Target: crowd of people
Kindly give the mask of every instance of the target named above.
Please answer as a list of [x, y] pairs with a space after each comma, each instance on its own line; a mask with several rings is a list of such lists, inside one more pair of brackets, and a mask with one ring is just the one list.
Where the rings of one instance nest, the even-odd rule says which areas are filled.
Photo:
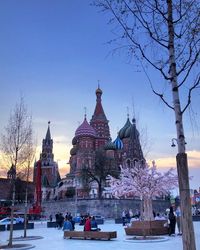
[[[56, 225], [58, 229], [63, 229], [63, 231], [74, 231], [75, 229], [75, 221], [70, 213], [67, 212], [65, 216], [64, 217], [62, 213], [57, 213], [55, 216], [56, 221]], [[84, 215], [83, 217], [83, 215], [81, 216], [80, 225], [81, 225], [85, 226], [83, 228], [84, 231], [99, 231], [101, 230], [98, 226], [97, 222], [95, 218], [95, 216], [91, 216], [88, 214]], [[52, 221], [54, 216], [50, 215], [49, 218], [50, 221]]]
[[[181, 211], [179, 205], [174, 212], [173, 207], [166, 209], [165, 213], [161, 214], [162, 213], [156, 213], [153, 211], [154, 216], [154, 220], [161, 220], [166, 221], [164, 225], [164, 226], [168, 227], [169, 236], [175, 236], [175, 229], [177, 224], [178, 234], [178, 235], [182, 235], [181, 222]], [[75, 221], [72, 216], [68, 211], [64, 217], [62, 213], [57, 213], [55, 216], [57, 228], [59, 229], [63, 229], [63, 231], [71, 231], [75, 230]], [[90, 214], [85, 214], [87, 215], [81, 215], [80, 220], [80, 224], [78, 225], [84, 225], [83, 230], [86, 231], [99, 231], [101, 230], [98, 226], [95, 216], [90, 216]], [[137, 220], [141, 220], [140, 214], [140, 210], [136, 210], [133, 214], [132, 208], [128, 210], [123, 210], [122, 215], [122, 220], [123, 226], [127, 225], [131, 226], [133, 221]], [[48, 220], [52, 221], [53, 217], [50, 215]]]

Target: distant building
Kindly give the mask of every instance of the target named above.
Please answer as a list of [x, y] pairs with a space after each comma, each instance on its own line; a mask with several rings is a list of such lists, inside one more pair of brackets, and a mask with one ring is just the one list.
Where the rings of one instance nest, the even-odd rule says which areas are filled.
[[12, 188], [12, 186], [10, 180], [6, 178], [0, 178], [0, 200], [11, 200]]
[[[102, 90], [98, 87], [96, 91], [96, 105], [91, 119], [89, 123], [86, 116], [86, 114], [81, 125], [76, 129], [74, 138], [72, 140], [72, 147], [70, 153], [70, 169], [69, 174], [66, 175], [66, 178], [62, 179], [56, 191], [57, 198], [60, 199], [64, 198], [67, 194], [67, 190], [75, 188], [74, 189], [78, 197], [97, 197], [97, 187], [96, 183], [92, 183], [90, 187], [90, 191], [86, 192], [83, 187], [80, 176], [82, 168], [87, 165], [91, 169], [93, 168], [95, 159], [95, 152], [100, 149], [104, 150], [107, 156], [115, 159], [119, 166], [126, 166], [133, 168], [136, 161], [145, 161], [140, 143], [139, 133], [136, 127], [136, 121], [134, 117], [131, 122], [128, 115], [127, 121], [124, 126], [120, 129], [116, 139], [112, 142], [110, 135], [109, 122], [105, 114], [102, 104]], [[104, 197], [109, 197], [109, 188], [105, 187]]]
[[[5, 200], [12, 200], [12, 196], [13, 188], [11, 180], [7, 178], [0, 178], [0, 201]], [[15, 198], [16, 202], [23, 202], [25, 199], [26, 185], [27, 185], [26, 181], [21, 180], [18, 178], [16, 178], [15, 183]], [[34, 186], [33, 182], [28, 182], [28, 201], [31, 202], [33, 201], [34, 190]]]

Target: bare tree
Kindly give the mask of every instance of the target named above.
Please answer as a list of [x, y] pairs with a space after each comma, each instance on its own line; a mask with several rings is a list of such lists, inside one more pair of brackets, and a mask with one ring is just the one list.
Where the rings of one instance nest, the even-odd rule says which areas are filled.
[[25, 205], [24, 222], [24, 238], [27, 237], [27, 215], [28, 195], [28, 186], [31, 173], [31, 163], [33, 162], [35, 155], [36, 149], [36, 145], [33, 141], [33, 140], [32, 136], [30, 136], [27, 141], [27, 144], [25, 152], [26, 157], [25, 168], [26, 183], [25, 198]]
[[97, 150], [96, 152], [94, 164], [91, 168], [87, 165], [84, 166], [82, 170], [81, 175], [84, 184], [85, 183], [87, 186], [89, 183], [96, 182], [98, 186], [98, 198], [101, 199], [104, 188], [108, 175], [115, 176], [113, 177], [118, 177], [120, 172], [116, 162], [113, 158], [110, 158], [106, 156], [104, 151], [102, 150]]
[[[176, 140], [178, 145], [177, 164], [182, 215], [183, 231], [183, 250], [196, 250], [191, 211], [187, 156], [185, 152], [185, 139], [183, 123], [183, 114], [191, 103], [192, 92], [200, 85], [200, 75], [198, 67], [200, 56], [200, 4], [199, 0], [154, 0], [150, 1], [136, 0], [95, 0], [94, 4], [112, 15], [110, 22], [117, 24], [115, 28], [115, 33], [121, 41], [121, 47], [127, 48], [129, 53], [139, 60], [145, 70], [143, 62], [145, 62], [160, 73], [164, 80], [168, 84], [166, 88], [171, 88], [172, 100], [166, 99], [165, 93], [159, 90], [159, 87], [155, 90], [149, 78], [153, 92], [174, 112], [175, 116], [175, 123], [177, 136]], [[182, 97], [187, 94], [186, 98]]]
[[16, 173], [20, 171], [21, 166], [29, 159], [29, 144], [32, 138], [32, 117], [28, 114], [26, 106], [25, 106], [23, 98], [21, 96], [19, 103], [17, 103], [15, 107], [13, 112], [11, 112], [8, 124], [5, 128], [5, 132], [2, 136], [2, 141], [1, 145], [3, 153], [13, 167], [15, 173], [12, 177], [13, 181], [13, 191], [12, 202], [11, 217], [11, 221], [9, 241], [8, 245], [12, 248], [13, 228], [13, 215], [14, 211], [15, 193], [15, 183]]

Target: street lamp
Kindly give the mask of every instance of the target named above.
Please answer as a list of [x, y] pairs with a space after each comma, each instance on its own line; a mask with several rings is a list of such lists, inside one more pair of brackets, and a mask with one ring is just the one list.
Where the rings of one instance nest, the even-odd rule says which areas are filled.
[[11, 180], [10, 181], [12, 186], [12, 201], [11, 212], [11, 216], [10, 233], [8, 246], [11, 247], [12, 247], [13, 230], [14, 213], [15, 196], [15, 188], [16, 172], [16, 167], [12, 164], [11, 168], [10, 169], [7, 173], [7, 178]]
[[77, 206], [78, 196], [77, 187], [79, 186], [79, 182], [76, 176], [74, 180], [75, 182], [75, 218], [77, 215]]
[[175, 147], [176, 146], [175, 142], [175, 140], [177, 144], [177, 139], [176, 138], [172, 138], [172, 142], [171, 147]]
[[[171, 142], [172, 141], [171, 147], [176, 147], [176, 145], [177, 143], [178, 145], [178, 140], [176, 138], [172, 138]], [[187, 144], [185, 141], [185, 146]], [[174, 143], [176, 142], [176, 144]]]

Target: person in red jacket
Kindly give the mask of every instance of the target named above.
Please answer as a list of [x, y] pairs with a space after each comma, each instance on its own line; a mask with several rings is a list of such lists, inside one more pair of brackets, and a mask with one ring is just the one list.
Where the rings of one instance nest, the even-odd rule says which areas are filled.
[[91, 231], [91, 217], [89, 216], [86, 220], [84, 227], [84, 231]]

